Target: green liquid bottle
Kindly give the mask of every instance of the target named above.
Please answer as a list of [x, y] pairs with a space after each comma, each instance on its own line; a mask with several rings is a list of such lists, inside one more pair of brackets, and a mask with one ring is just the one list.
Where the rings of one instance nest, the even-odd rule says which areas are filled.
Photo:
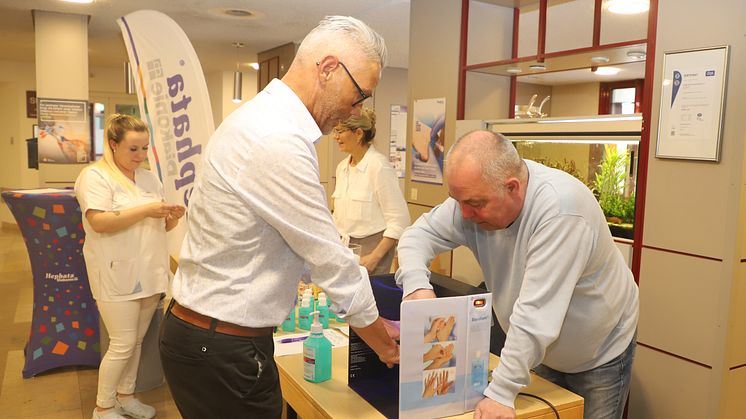
[[311, 326], [311, 313], [314, 311], [311, 304], [311, 300], [307, 297], [304, 296], [298, 311], [298, 324], [299, 328], [305, 330], [309, 330]]
[[324, 336], [322, 324], [319, 321], [319, 312], [315, 310], [312, 314], [314, 317], [309, 338], [304, 341], [303, 346], [304, 374], [304, 379], [309, 382], [318, 383], [331, 379], [332, 359], [332, 347], [331, 342]]

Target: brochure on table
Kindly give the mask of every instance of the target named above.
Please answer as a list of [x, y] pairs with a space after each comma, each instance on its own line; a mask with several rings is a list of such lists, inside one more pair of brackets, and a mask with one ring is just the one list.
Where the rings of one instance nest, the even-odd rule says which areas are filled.
[[457, 297], [439, 298], [431, 300], [402, 301], [401, 308], [399, 416], [410, 418], [433, 418], [461, 414], [473, 409], [482, 397], [487, 382], [491, 319], [491, 295], [486, 293]]

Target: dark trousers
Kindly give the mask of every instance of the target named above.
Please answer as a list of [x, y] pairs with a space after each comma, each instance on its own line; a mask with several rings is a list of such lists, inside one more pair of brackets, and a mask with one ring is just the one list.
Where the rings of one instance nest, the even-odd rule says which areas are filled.
[[164, 372], [177, 408], [184, 419], [281, 418], [282, 400], [278, 371], [273, 356], [274, 348], [272, 336], [254, 337], [239, 337], [214, 332], [216, 321], [212, 325], [212, 330], [205, 330], [192, 325], [172, 315], [169, 310], [162, 325], [160, 333], [160, 353]]

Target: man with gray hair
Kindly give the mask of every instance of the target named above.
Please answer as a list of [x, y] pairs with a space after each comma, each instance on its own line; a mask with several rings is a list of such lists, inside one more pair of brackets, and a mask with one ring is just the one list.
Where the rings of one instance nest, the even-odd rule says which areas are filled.
[[351, 251], [341, 241], [326, 205], [326, 192], [320, 183], [318, 163], [314, 143], [343, 119], [360, 112], [363, 103], [377, 85], [387, 56], [384, 40], [364, 23], [351, 17], [327, 16], [307, 35], [285, 77], [273, 80], [261, 93], [228, 116], [212, 136], [203, 158], [202, 169], [190, 198], [188, 225], [172, 290], [173, 300], [162, 326], [160, 348], [166, 378], [179, 411], [184, 418], [235, 417], [276, 418], [281, 416], [282, 400], [277, 368], [274, 362], [272, 332], [294, 308], [301, 272], [308, 269], [312, 281], [326, 292], [332, 302], [331, 309], [348, 322], [389, 367], [398, 361], [398, 346], [386, 332], [377, 310], [366, 270], [357, 263]]
[[631, 272], [613, 241], [606, 221], [596, 199], [585, 185], [567, 173], [521, 158], [509, 140], [490, 131], [474, 131], [457, 140], [447, 156], [446, 175], [450, 198], [417, 220], [402, 236], [398, 246], [400, 268], [396, 274], [397, 282], [403, 287], [405, 299], [434, 298], [427, 268], [437, 254], [462, 246], [469, 247], [479, 263], [488, 289], [493, 294], [493, 307], [500, 326], [507, 335], [501, 354], [501, 361], [475, 410], [475, 419], [515, 418], [514, 402], [519, 391], [530, 382], [530, 370], [584, 397], [586, 419], [621, 418], [629, 388], [638, 316], [638, 291]]

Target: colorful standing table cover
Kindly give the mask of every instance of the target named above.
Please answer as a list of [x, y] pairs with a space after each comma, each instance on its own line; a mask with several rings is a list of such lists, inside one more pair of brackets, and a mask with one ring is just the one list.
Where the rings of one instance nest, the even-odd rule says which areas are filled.
[[25, 379], [52, 369], [65, 366], [89, 366], [96, 367], [100, 364], [99, 314], [90, 290], [82, 249], [85, 236], [82, 225], [81, 210], [72, 190], [58, 189], [37, 189], [2, 192], [2, 196], [16, 220], [26, 244], [32, 268], [34, 299], [31, 329], [28, 342], [25, 348], [25, 362], [22, 374]]

